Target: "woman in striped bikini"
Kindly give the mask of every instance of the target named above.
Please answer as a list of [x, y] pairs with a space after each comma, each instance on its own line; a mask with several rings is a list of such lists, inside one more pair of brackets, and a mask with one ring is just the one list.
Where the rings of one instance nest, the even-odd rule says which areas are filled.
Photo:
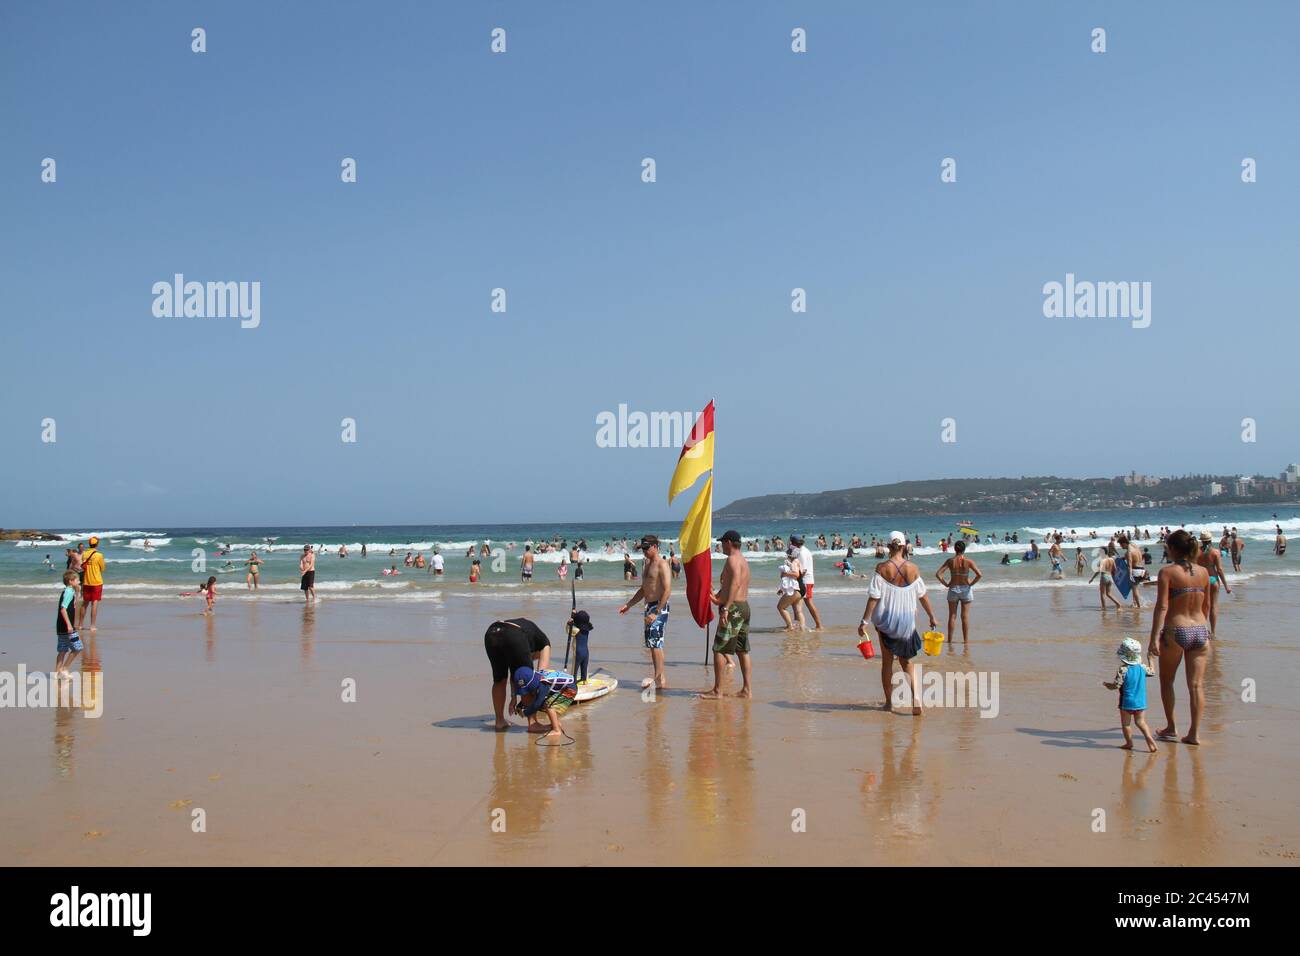
[[1185, 656], [1187, 662], [1186, 679], [1190, 698], [1191, 720], [1189, 733], [1180, 739], [1186, 744], [1199, 744], [1198, 733], [1204, 700], [1203, 681], [1209, 658], [1211, 634], [1208, 619], [1210, 600], [1209, 571], [1197, 563], [1200, 551], [1196, 538], [1180, 528], [1168, 537], [1166, 545], [1173, 563], [1160, 571], [1158, 578], [1158, 598], [1152, 622], [1148, 654], [1159, 661], [1161, 698], [1166, 717], [1166, 727], [1156, 733], [1158, 738], [1176, 737], [1174, 712], [1175, 704], [1174, 680]]

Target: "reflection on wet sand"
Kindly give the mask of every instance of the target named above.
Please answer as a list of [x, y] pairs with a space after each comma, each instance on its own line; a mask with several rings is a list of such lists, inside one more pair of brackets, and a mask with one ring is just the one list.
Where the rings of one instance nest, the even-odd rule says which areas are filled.
[[86, 719], [87, 714], [101, 714], [103, 705], [103, 667], [97, 636], [88, 631], [82, 641], [84, 649], [80, 659], [80, 669], [75, 682], [61, 682], [57, 690], [58, 696], [54, 708], [54, 732], [52, 753], [56, 776], [69, 777], [75, 770], [75, 748], [79, 721]]
[[216, 657], [216, 647], [215, 614], [204, 615], [205, 631], [205, 661], [210, 664], [215, 663]]
[[[904, 851], [898, 862], [905, 862], [918, 845], [932, 835], [931, 821], [937, 819], [941, 794], [938, 785], [928, 781], [920, 763], [920, 744], [922, 737], [922, 721], [886, 715], [880, 732], [881, 768], [878, 774], [864, 773], [861, 787], [869, 832], [876, 847], [887, 858], [892, 850]], [[923, 792], [929, 789], [929, 799], [923, 799]]]
[[315, 605], [311, 603], [305, 603], [302, 610], [300, 634], [300, 665], [303, 670], [310, 670], [314, 657]]
[[1161, 852], [1170, 859], [1186, 859], [1190, 854], [1196, 862], [1210, 863], [1218, 858], [1219, 832], [1212, 807], [1209, 782], [1203, 766], [1203, 752], [1198, 745], [1166, 744], [1162, 746], [1163, 778], [1163, 791], [1160, 808], [1157, 814]]
[[546, 832], [555, 804], [564, 800], [580, 782], [589, 776], [595, 765], [589, 733], [575, 732], [567, 726], [575, 719], [570, 712], [563, 720], [573, 740], [561, 746], [519, 729], [495, 734], [491, 779], [485, 804], [489, 815], [498, 809], [505, 810], [505, 832], [511, 837], [501, 845], [502, 852], [513, 852], [518, 849], [518, 842]]
[[[1202, 738], [1205, 734], [1218, 735], [1222, 734], [1227, 726], [1222, 717], [1226, 709], [1227, 698], [1237, 696], [1240, 690], [1240, 685], [1225, 681], [1225, 671], [1231, 672], [1231, 649], [1226, 650], [1221, 643], [1212, 642], [1203, 683], [1203, 691], [1204, 711], [1202, 715]], [[1183, 698], [1187, 697], [1185, 682], [1183, 688]], [[1190, 710], [1187, 710], [1187, 721], [1190, 722]]]
[[[1148, 777], [1159, 761], [1170, 757], [1167, 748], [1165, 754], [1154, 757], [1150, 754], [1139, 750], [1126, 752], [1121, 759], [1120, 766], [1119, 804], [1115, 820], [1108, 822], [1108, 829], [1123, 834], [1140, 834], [1147, 830], [1154, 820], [1160, 817], [1162, 809], [1159, 795], [1150, 789]], [[1135, 742], [1138, 747], [1142, 746], [1140, 738]]]
[[[821, 632], [816, 631], [792, 632], [783, 639], [776, 663], [770, 666], [781, 667], [783, 680], [793, 682], [798, 700], [815, 700], [824, 698], [825, 690], [819, 678], [823, 641]], [[819, 722], [815, 714], [807, 710], [796, 710], [796, 715], [798, 735], [812, 736], [817, 734]], [[754, 676], [756, 681], [762, 674]]]
[[67, 777], [75, 770], [76, 721], [81, 720], [81, 715], [75, 712], [78, 708], [59, 706], [53, 709], [54, 715], [53, 757], [56, 776]]
[[689, 725], [686, 764], [686, 808], [692, 831], [687, 835], [689, 859], [682, 862], [721, 861], [729, 858], [748, 859], [755, 853], [753, 748], [750, 736], [752, 700], [695, 700]]
[[664, 733], [665, 716], [668, 712], [668, 700], [657, 698], [639, 705], [648, 708], [643, 734], [643, 751], [644, 761], [641, 772], [641, 792], [644, 796], [646, 808], [646, 829], [656, 837], [672, 832], [674, 820], [672, 806], [675, 785], [672, 767], [672, 739]]

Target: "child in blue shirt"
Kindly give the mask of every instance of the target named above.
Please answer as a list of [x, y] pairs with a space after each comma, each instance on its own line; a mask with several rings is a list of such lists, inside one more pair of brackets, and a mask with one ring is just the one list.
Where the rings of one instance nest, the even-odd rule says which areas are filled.
[[1119, 691], [1119, 706], [1122, 730], [1125, 742], [1120, 749], [1133, 750], [1133, 742], [1130, 724], [1135, 724], [1143, 736], [1151, 753], [1158, 751], [1156, 744], [1144, 716], [1147, 705], [1146, 680], [1148, 676], [1154, 676], [1154, 670], [1142, 661], [1141, 646], [1134, 638], [1125, 638], [1117, 651], [1121, 662], [1114, 679], [1102, 685], [1108, 688]]

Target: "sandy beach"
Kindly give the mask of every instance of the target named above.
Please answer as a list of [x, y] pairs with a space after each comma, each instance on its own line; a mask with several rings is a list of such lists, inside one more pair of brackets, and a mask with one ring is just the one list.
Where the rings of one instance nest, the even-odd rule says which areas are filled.
[[[1287, 579], [1243, 582], [1225, 602], [1207, 682], [1207, 715], [1199, 748], [1163, 742], [1159, 754], [1123, 753], [1113, 693], [1100, 686], [1115, 670], [1115, 647], [1125, 635], [1146, 642], [1151, 610], [1099, 613], [1093, 588], [986, 591], [977, 598], [974, 640], [922, 661], [926, 670], [998, 674], [997, 716], [981, 718], [979, 708], [930, 708], [922, 718], [880, 711], [879, 661], [862, 661], [853, 634], [865, 596], [832, 592], [818, 598], [826, 631], [785, 635], [765, 587], [754, 590], [755, 700], [712, 702], [694, 696], [712, 680], [703, 660], [704, 635], [689, 622], [684, 597], [668, 631], [669, 690], [645, 701], [637, 688], [647, 669], [636, 615], [618, 617], [616, 596], [582, 601], [594, 620], [592, 660], [622, 681], [612, 696], [575, 708], [564, 720], [574, 744], [545, 749], [521, 728], [493, 734], [483, 630], [494, 619], [525, 615], [539, 622], [563, 657], [567, 593], [460, 595], [461, 586], [410, 603], [323, 601], [311, 610], [286, 595], [219, 601], [215, 618], [205, 619], [195, 606], [108, 598], [82, 664], [102, 668], [102, 717], [90, 718], [71, 708], [9, 709], [0, 748], [0, 865], [509, 864], [531, 849], [581, 865], [692, 864], [916, 865], [921, 864], [1289, 865], [1300, 855], [1300, 756], [1293, 744], [1300, 659], [1288, 626], [1300, 604]], [[50, 669], [54, 651], [46, 602], [0, 601], [0, 670]], [[1149, 719], [1159, 727], [1158, 684], [1152, 681]], [[1187, 724], [1185, 686], [1179, 674], [1179, 721]], [[1256, 681], [1257, 701], [1242, 701], [1242, 681]], [[356, 703], [341, 700], [348, 677], [356, 681]], [[206, 833], [191, 830], [195, 809], [204, 810]], [[1106, 811], [1106, 832], [1093, 832], [1097, 809]]]

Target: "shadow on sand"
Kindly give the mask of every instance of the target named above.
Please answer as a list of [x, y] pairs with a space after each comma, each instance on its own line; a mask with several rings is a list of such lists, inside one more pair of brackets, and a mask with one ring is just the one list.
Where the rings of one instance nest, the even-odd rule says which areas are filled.
[[489, 713], [482, 715], [449, 718], [434, 722], [430, 726], [443, 729], [453, 729], [476, 730], [495, 733], [494, 720], [493, 714]]
[[881, 713], [885, 712], [879, 707], [864, 703], [797, 702], [789, 701], [770, 701], [771, 705], [778, 707], [806, 712], [825, 713], [846, 712], [873, 713]]
[[1015, 729], [1020, 733], [1041, 738], [1044, 745], [1059, 747], [1097, 749], [1109, 750], [1114, 748], [1114, 743], [1103, 744], [1097, 741], [1111, 741], [1122, 740], [1122, 732], [1117, 728], [1102, 730], [1076, 730], [1052, 731], [1023, 727]]

